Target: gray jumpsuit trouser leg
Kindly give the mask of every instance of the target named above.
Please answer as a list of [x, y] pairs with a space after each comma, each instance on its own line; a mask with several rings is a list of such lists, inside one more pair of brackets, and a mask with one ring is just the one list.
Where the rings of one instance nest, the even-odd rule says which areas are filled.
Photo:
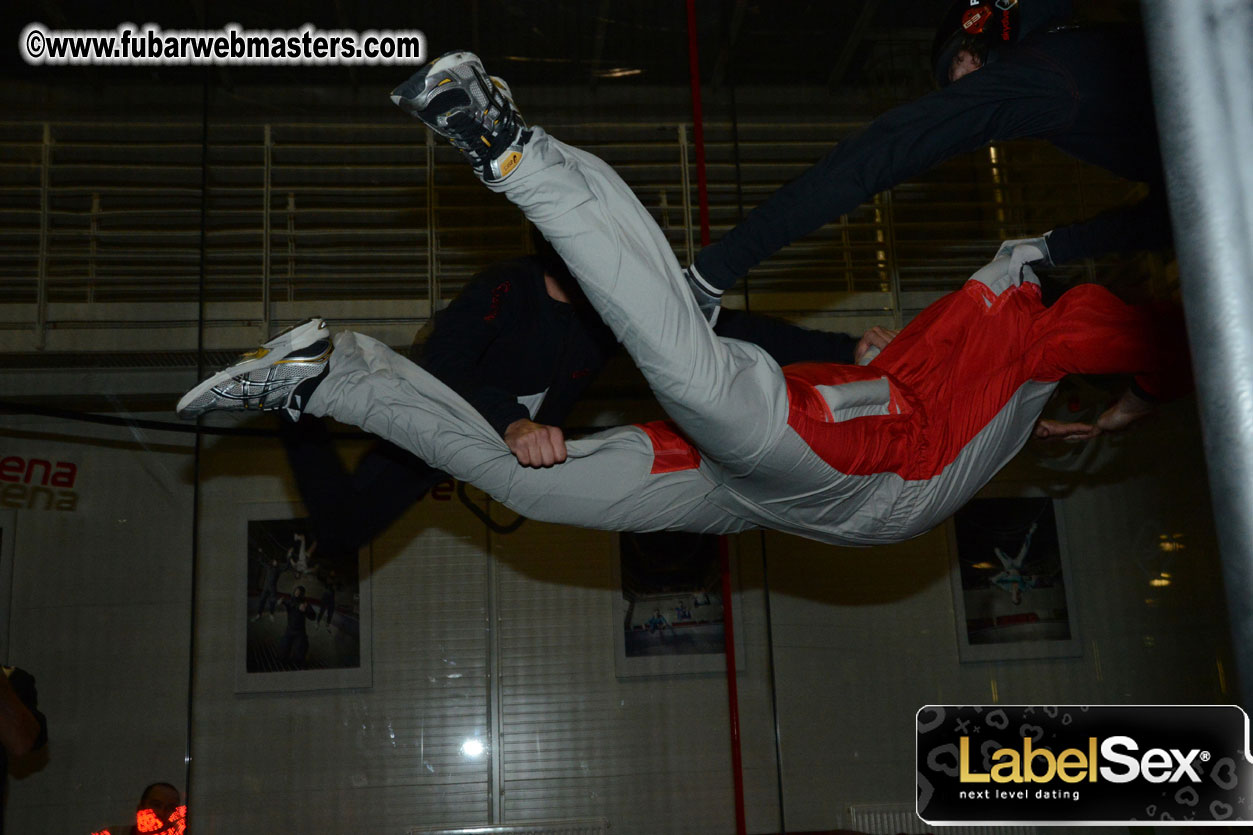
[[758, 346], [716, 337], [699, 312], [683, 280], [680, 267], [656, 222], [612, 168], [595, 156], [564, 144], [536, 128], [516, 172], [488, 188], [505, 194], [537, 226], [561, 256], [598, 312], [629, 352], [665, 410], [706, 456], [715, 460], [725, 472], [738, 477], [752, 471], [761, 457], [773, 448], [786, 428], [788, 403], [784, 380], [777, 364]]
[[715, 338], [684, 288], [678, 264], [656, 224], [617, 175], [599, 159], [564, 145], [536, 129], [517, 170], [494, 190], [503, 191], [545, 234], [572, 270], [595, 307], [635, 359], [664, 407], [708, 458], [696, 469], [652, 475], [653, 449], [645, 433], [626, 426], [568, 444], [568, 461], [547, 469], [521, 468], [493, 428], [465, 401], [425, 371], [370, 338], [351, 333], [337, 335], [329, 373], [311, 397], [307, 411], [355, 425], [406, 448], [434, 466], [475, 485], [519, 513], [535, 519], [614, 530], [677, 529], [727, 533], [754, 526], [705, 500], [725, 474], [747, 475], [786, 430], [787, 396], [779, 367], [755, 346]]

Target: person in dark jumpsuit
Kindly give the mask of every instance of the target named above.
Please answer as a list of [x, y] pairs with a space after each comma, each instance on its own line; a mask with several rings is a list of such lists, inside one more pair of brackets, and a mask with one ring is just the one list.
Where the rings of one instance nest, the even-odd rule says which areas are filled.
[[256, 613], [251, 620], [256, 621], [261, 617], [268, 601], [270, 618], [272, 621], [279, 598], [277, 582], [281, 574], [286, 570], [285, 566], [280, 564], [278, 558], [271, 556], [265, 561], [260, 594]]
[[290, 664], [298, 668], [304, 667], [309, 648], [309, 643], [305, 621], [315, 619], [316, 614], [306, 596], [306, 589], [302, 586], [296, 586], [290, 598], [281, 602], [287, 613], [287, 626], [278, 646], [278, 659], [280, 663]]
[[315, 623], [320, 625], [323, 615], [325, 615], [328, 631], [332, 626], [332, 620], [335, 613], [336, 597], [336, 592], [338, 585], [337, 571], [332, 570], [321, 578], [324, 589], [320, 601], [320, 607]]
[[[602, 323], [551, 246], [537, 234], [531, 237], [538, 254], [495, 264], [472, 279], [446, 309], [436, 314], [433, 331], [415, 358], [418, 363], [457, 392], [488, 420], [525, 466], [547, 466], [564, 460], [564, 438], [559, 428], [619, 343]], [[296, 482], [308, 510], [319, 547], [348, 554], [371, 541], [436, 485], [450, 477], [394, 445], [381, 442], [366, 453], [353, 473], [346, 472], [324, 423], [307, 416], [295, 425], [284, 424], [283, 441]], [[854, 362], [860, 351], [884, 347], [895, 332], [873, 327], [861, 340], [850, 335], [806, 329], [774, 318], [727, 310], [715, 330], [721, 335], [761, 345], [780, 365], [803, 361]], [[534, 413], [526, 405], [543, 397]]]
[[[1019, 0], [1014, 41], [1005, 45], [990, 34], [1000, 30], [1000, 12], [990, 1], [973, 9], [969, 0], [959, 0], [938, 32], [934, 57], [940, 89], [881, 115], [861, 132], [842, 141], [819, 162], [771, 196], [717, 242], [698, 253], [687, 280], [707, 317], [716, 312], [721, 293], [774, 252], [858, 207], [874, 195], [907, 180], [956, 155], [998, 141], [1026, 138], [1044, 139], [1067, 154], [1149, 187], [1148, 196], [1136, 205], [1108, 211], [1085, 221], [1053, 229], [1041, 243], [1046, 266], [1107, 253], [1169, 249], [1172, 239], [1142, 31], [1131, 25], [1073, 25], [1071, 0]], [[986, 40], [944, 37], [960, 27], [962, 16], [979, 14], [986, 11]]]

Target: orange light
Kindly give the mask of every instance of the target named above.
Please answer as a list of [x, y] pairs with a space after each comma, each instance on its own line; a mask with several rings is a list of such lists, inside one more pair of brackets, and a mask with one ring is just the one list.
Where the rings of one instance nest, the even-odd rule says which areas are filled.
[[[168, 822], [163, 822], [152, 809], [141, 809], [136, 812], [136, 830], [147, 835], [183, 835], [186, 830], [186, 805], [181, 805], [174, 810]], [[107, 832], [93, 835], [108, 835]]]

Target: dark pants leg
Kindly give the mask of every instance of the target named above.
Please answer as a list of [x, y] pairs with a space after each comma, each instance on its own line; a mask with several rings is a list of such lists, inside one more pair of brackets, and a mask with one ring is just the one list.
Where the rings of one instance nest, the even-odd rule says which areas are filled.
[[308, 636], [304, 633], [285, 632], [280, 640], [278, 652], [278, 659], [280, 663], [292, 665], [298, 667], [304, 666], [309, 647]]
[[282, 438], [298, 489], [311, 515], [313, 531], [320, 548], [335, 553], [353, 553], [387, 528], [432, 487], [449, 476], [432, 468], [410, 453], [388, 443], [379, 443], [365, 455], [354, 473], [349, 474], [340, 460], [330, 433], [322, 421], [306, 416], [297, 425], [284, 424]]

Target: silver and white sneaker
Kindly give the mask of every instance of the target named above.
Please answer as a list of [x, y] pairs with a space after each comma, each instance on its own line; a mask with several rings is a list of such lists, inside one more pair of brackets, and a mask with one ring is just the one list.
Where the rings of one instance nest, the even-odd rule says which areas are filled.
[[504, 179], [518, 166], [530, 134], [513, 101], [508, 85], [501, 79], [487, 75], [479, 59], [472, 52], [448, 52], [422, 68], [391, 93], [392, 102], [422, 121], [436, 133], [446, 138], [466, 156], [483, 179], [491, 183]]
[[314, 389], [327, 374], [332, 345], [329, 332], [324, 321], [315, 317], [284, 331], [254, 351], [243, 355], [237, 362], [214, 374], [187, 393], [177, 404], [176, 411], [180, 418], [191, 419], [213, 410], [280, 410], [293, 421], [299, 419]]

